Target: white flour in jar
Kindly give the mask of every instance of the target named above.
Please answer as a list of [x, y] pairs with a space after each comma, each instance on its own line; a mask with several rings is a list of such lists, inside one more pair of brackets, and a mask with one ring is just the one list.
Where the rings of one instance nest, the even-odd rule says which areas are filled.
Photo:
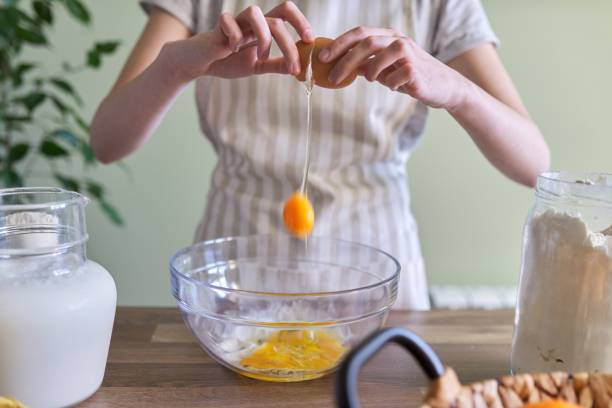
[[[45, 230], [33, 231], [28, 230], [20, 234], [12, 236], [11, 246], [14, 248], [25, 249], [36, 249], [54, 246], [58, 244], [58, 233], [52, 230], [46, 231]], [[59, 225], [59, 220], [57, 216], [42, 212], [29, 212], [19, 212], [7, 215], [3, 220], [2, 224], [7, 227], [29, 227], [36, 226], [53, 227]]]
[[609, 298], [612, 294], [612, 237], [605, 233], [591, 231], [580, 216], [552, 210], [548, 210], [541, 214], [534, 216], [528, 226], [523, 265], [521, 285], [524, 289], [519, 304], [512, 359], [512, 372], [564, 370], [569, 371], [612, 371], [612, 302]]

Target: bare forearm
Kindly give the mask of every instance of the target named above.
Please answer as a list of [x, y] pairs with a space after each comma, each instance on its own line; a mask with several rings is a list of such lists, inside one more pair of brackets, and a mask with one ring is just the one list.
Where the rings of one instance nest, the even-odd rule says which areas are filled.
[[527, 115], [520, 113], [493, 97], [478, 86], [466, 79], [465, 85], [466, 89], [464, 99], [448, 111], [467, 132], [484, 155], [496, 168], [513, 180], [531, 187], [535, 185], [537, 175], [548, 168], [550, 159], [548, 148], [537, 126]]
[[97, 158], [104, 163], [116, 161], [126, 156], [138, 148], [153, 133], [179, 93], [185, 88], [187, 82], [181, 79], [164, 57], [163, 49], [159, 57], [139, 75], [129, 82], [110, 93], [101, 104], [96, 113], [91, 126], [91, 139], [92, 147]]

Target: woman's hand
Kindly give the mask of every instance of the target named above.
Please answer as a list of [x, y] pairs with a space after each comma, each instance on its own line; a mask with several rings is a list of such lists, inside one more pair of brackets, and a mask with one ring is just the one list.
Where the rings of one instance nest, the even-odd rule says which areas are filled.
[[408, 94], [431, 107], [451, 109], [461, 102], [465, 94], [467, 82], [464, 77], [420, 48], [413, 40], [392, 29], [357, 27], [340, 36], [319, 55], [322, 62], [328, 62], [340, 57], [330, 75], [331, 82], [339, 83], [350, 73], [356, 70], [369, 81], [377, 81], [392, 89]]
[[[113, 88], [99, 106], [91, 126], [91, 146], [99, 161], [106, 163], [121, 159], [135, 150], [150, 137], [178, 95], [190, 81], [202, 75], [213, 75], [229, 78], [233, 78], [269, 72], [286, 73], [299, 73], [300, 67], [297, 48], [285, 22], [293, 26], [303, 41], [314, 41], [309, 22], [292, 2], [286, 2], [270, 10], [265, 16], [257, 6], [247, 8], [235, 17], [228, 14], [222, 15], [212, 31], [195, 35], [177, 18], [163, 9], [154, 7], [147, 23], [137, 43], [134, 47]], [[282, 52], [282, 57], [269, 57], [272, 41], [276, 42]]]
[[[264, 14], [258, 6], [250, 6], [236, 16], [225, 13], [221, 15], [214, 30], [196, 35], [190, 38], [169, 44], [167, 49], [169, 64], [181, 71], [183, 78], [188, 81], [203, 75], [210, 75], [228, 78], [243, 77], [256, 74], [271, 73], [297, 74], [300, 70], [298, 50], [285, 22], [289, 23], [296, 31], [303, 41], [310, 42], [314, 40], [309, 22], [294, 3], [287, 1]], [[270, 58], [270, 50], [273, 40], [278, 44], [283, 56]]]
[[321, 52], [319, 56], [324, 63], [339, 58], [330, 74], [331, 82], [340, 82], [351, 72], [356, 70], [370, 81], [377, 81], [392, 89], [408, 94], [431, 107], [446, 109], [469, 134], [486, 158], [509, 178], [528, 186], [534, 186], [538, 174], [548, 168], [550, 161], [548, 148], [539, 130], [530, 117], [492, 44], [480, 44], [456, 57], [446, 65], [423, 50], [411, 39], [391, 29], [357, 27], [338, 37], [327, 49], [328, 53]]

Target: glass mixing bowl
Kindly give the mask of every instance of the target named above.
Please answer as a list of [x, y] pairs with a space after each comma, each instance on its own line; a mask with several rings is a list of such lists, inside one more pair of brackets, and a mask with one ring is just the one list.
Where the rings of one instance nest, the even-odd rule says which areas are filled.
[[227, 238], [199, 243], [179, 251], [170, 261], [172, 290], [187, 325], [205, 351], [221, 364], [245, 376], [262, 380], [290, 382], [318, 378], [334, 370], [347, 350], [383, 324], [396, 297], [400, 265], [391, 255], [368, 246], [333, 239], [313, 238], [306, 241], [282, 235]]

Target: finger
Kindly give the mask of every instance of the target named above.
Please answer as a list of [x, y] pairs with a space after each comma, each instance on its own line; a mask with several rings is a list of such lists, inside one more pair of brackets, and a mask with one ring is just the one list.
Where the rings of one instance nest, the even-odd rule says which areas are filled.
[[229, 49], [233, 51], [233, 52], [237, 52], [240, 44], [243, 39], [243, 35], [242, 31], [233, 16], [228, 13], [223, 13], [220, 17], [219, 21], [219, 25], [223, 33], [228, 39]]
[[323, 62], [327, 62], [332, 61], [348, 51], [350, 49], [357, 43], [371, 36], [378, 36], [401, 37], [400, 33], [393, 29], [381, 28], [368, 28], [360, 26], [348, 31], [337, 38], [329, 45], [323, 49], [319, 55], [319, 59]]
[[238, 47], [239, 51], [246, 48], [254, 46], [257, 46], [257, 39], [253, 33], [250, 33], [246, 35], [243, 34], [242, 40], [238, 42]]
[[265, 59], [269, 55], [272, 38], [270, 31], [264, 16], [260, 8], [256, 6], [250, 6], [238, 15], [236, 19], [244, 32], [246, 29], [250, 28], [257, 39], [257, 54], [259, 59]]
[[382, 36], [370, 36], [360, 42], [336, 62], [335, 67], [331, 70], [329, 78], [332, 83], [339, 83], [351, 73], [358, 69], [368, 58], [377, 52], [385, 48], [395, 41], [396, 37]]
[[396, 68], [392, 65], [384, 69], [378, 76], [376, 80], [377, 81], [386, 86], [386, 80], [388, 76], [396, 70]]
[[300, 71], [300, 67], [299, 54], [296, 45], [283, 20], [276, 18], [270, 18], [266, 18], [271, 32], [283, 55], [286, 63], [288, 72], [297, 75]]
[[276, 73], [279, 74], [288, 74], [289, 72], [287, 66], [286, 61], [284, 57], [276, 57], [263, 60], [257, 60], [255, 63], [255, 73], [258, 74]]
[[285, 1], [285, 2], [271, 10], [265, 15], [268, 17], [279, 18], [289, 23], [293, 27], [304, 42], [310, 42], [314, 41], [314, 36], [312, 29], [308, 20], [296, 5], [291, 1]]
[[393, 65], [394, 63], [402, 58], [410, 58], [406, 50], [399, 41], [396, 41], [378, 53], [366, 63], [364, 76], [367, 80], [372, 81], [378, 80], [379, 75], [388, 67]]
[[406, 62], [387, 76], [385, 79], [385, 85], [391, 89], [395, 91], [399, 88], [405, 86], [409, 87], [413, 84], [412, 65]]

